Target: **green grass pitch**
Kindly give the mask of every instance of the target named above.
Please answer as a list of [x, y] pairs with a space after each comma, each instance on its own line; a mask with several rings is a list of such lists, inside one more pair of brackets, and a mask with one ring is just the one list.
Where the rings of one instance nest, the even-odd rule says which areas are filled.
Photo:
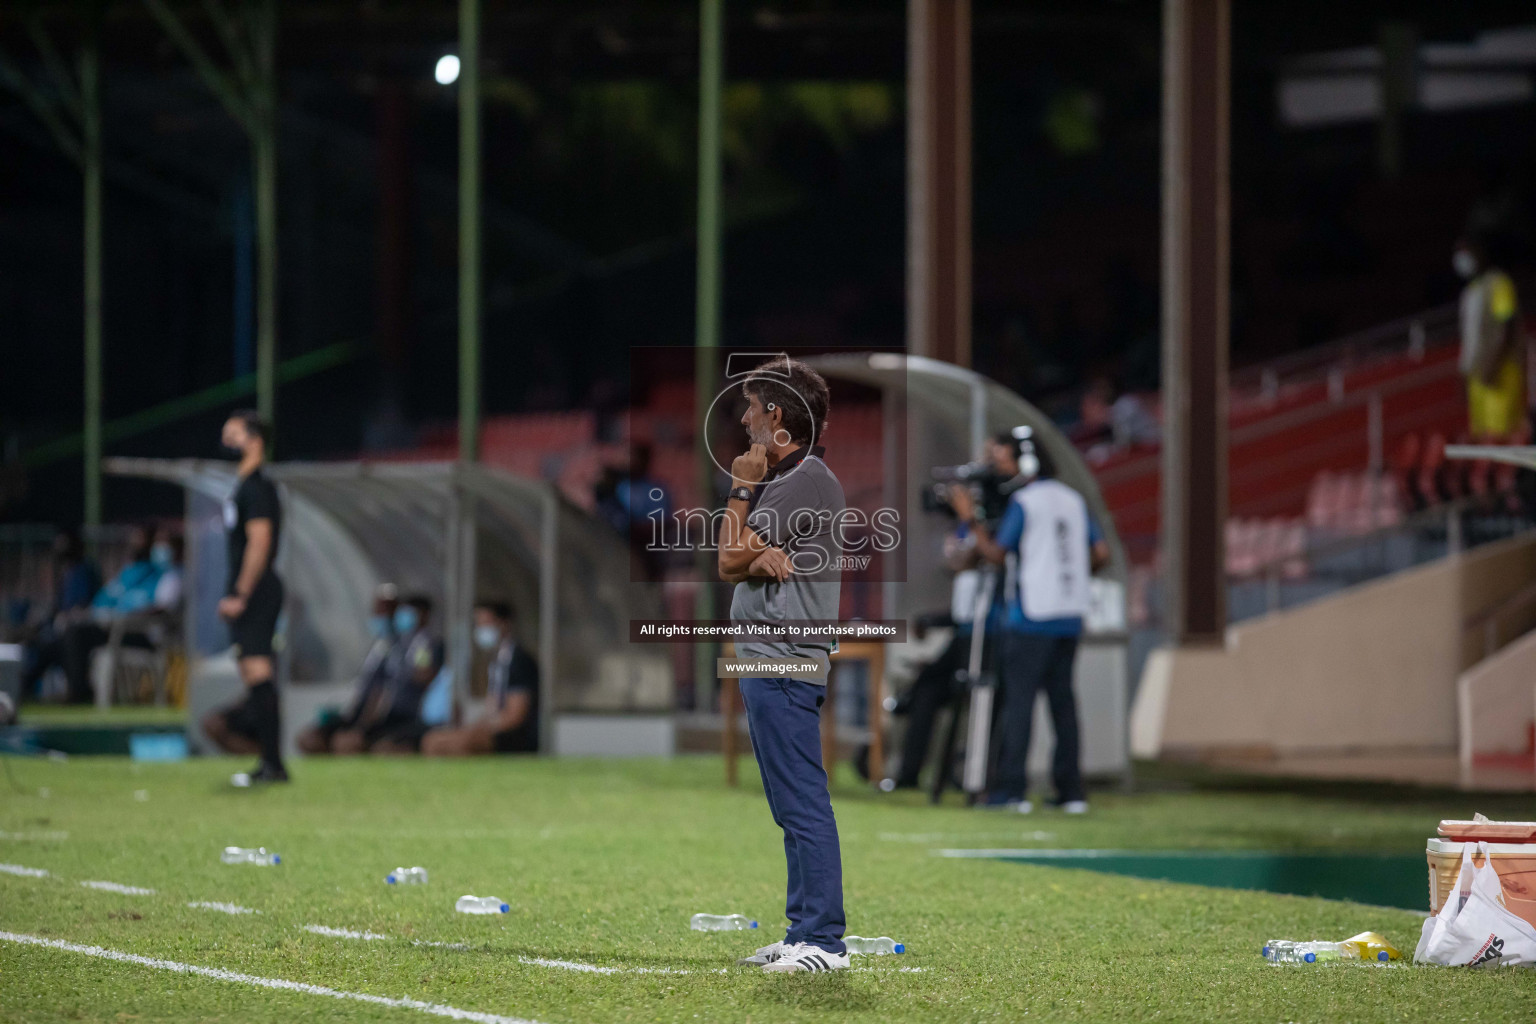
[[[1520, 803], [1350, 791], [1312, 794], [1163, 786], [1132, 796], [1100, 792], [1087, 819], [1042, 812], [1026, 817], [927, 806], [918, 795], [877, 796], [847, 781], [834, 790], [843, 843], [849, 931], [907, 942], [906, 956], [854, 958], [861, 970], [814, 976], [771, 976], [733, 962], [782, 928], [783, 850], [751, 771], [737, 791], [724, 788], [717, 758], [624, 762], [487, 759], [459, 764], [396, 760], [297, 762], [289, 788], [235, 792], [224, 781], [241, 763], [211, 760], [152, 766], [105, 758], [57, 762], [11, 759], [0, 789], [0, 863], [48, 871], [47, 878], [0, 872], [0, 982], [0, 1021], [431, 1021], [455, 1010], [556, 1024], [664, 1021], [1286, 1021], [1529, 1021], [1536, 1017], [1536, 972], [1335, 965], [1273, 968], [1257, 952], [1268, 936], [1340, 938], [1369, 927], [1411, 949], [1423, 915], [1332, 901], [1179, 885], [989, 860], [947, 860], [931, 855], [936, 847], [1238, 848], [1421, 851], [1438, 818], [1474, 811], [1530, 818]], [[93, 947], [241, 975], [187, 974], [15, 940], [14, 935]], [[764, 923], [758, 932], [697, 934], [686, 927], [694, 911], [747, 913]], [[224, 866], [217, 855], [226, 844], [270, 847], [284, 856], [281, 867]], [[461, 893], [499, 895], [512, 906], [509, 915], [474, 918], [452, 912]], [[416, 1004], [337, 998], [315, 990], [262, 988], [249, 979], [273, 979]], [[397, 888], [382, 884], [391, 867], [428, 866], [429, 886]], [[221, 902], [260, 911], [236, 916], [187, 904]], [[155, 891], [138, 895], [84, 886], [98, 880]], [[380, 937], [362, 939], [304, 930], [310, 924]]]

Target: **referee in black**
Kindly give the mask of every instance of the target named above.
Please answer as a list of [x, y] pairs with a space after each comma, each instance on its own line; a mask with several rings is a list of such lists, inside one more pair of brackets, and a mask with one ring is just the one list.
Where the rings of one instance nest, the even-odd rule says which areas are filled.
[[204, 731], [219, 745], [231, 753], [258, 753], [261, 760], [253, 773], [233, 777], [236, 785], [289, 781], [280, 753], [280, 715], [273, 660], [273, 639], [284, 596], [283, 584], [273, 568], [283, 521], [277, 488], [263, 470], [271, 426], [254, 410], [232, 413], [222, 428], [222, 445], [239, 459], [239, 483], [222, 510], [228, 541], [228, 575], [225, 595], [218, 603], [218, 614], [228, 622], [233, 649], [246, 690], [245, 700], [209, 713], [203, 720]]

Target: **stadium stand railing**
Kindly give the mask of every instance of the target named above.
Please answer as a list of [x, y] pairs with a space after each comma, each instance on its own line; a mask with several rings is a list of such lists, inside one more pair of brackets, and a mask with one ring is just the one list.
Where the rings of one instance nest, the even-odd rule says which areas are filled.
[[[1465, 400], [1456, 363], [1455, 308], [1441, 307], [1336, 342], [1233, 372], [1229, 386], [1229, 515], [1239, 519], [1303, 518], [1320, 473], [1381, 472], [1405, 436], [1454, 438], [1465, 424]], [[1160, 521], [1160, 448], [1146, 444], [1111, 456], [1094, 467], [1101, 487], [1134, 559], [1148, 562], [1154, 554]], [[1157, 407], [1155, 395], [1146, 404]]]

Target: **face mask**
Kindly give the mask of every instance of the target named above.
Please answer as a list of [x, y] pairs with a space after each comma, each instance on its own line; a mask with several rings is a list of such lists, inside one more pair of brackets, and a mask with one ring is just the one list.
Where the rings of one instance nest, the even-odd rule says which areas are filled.
[[395, 611], [393, 621], [396, 632], [402, 636], [414, 632], [418, 627], [420, 619], [418, 611], [414, 607], [408, 606], [402, 606]]
[[371, 615], [368, 621], [368, 628], [371, 635], [378, 638], [384, 637], [387, 634], [389, 626], [389, 620], [386, 616], [380, 615]]
[[501, 638], [501, 632], [498, 626], [485, 624], [475, 626], [474, 633], [474, 639], [476, 644], [481, 650], [490, 651], [499, 645]]
[[1454, 253], [1452, 263], [1456, 272], [1461, 278], [1469, 280], [1477, 273], [1477, 261], [1473, 255], [1465, 250], [1458, 250]]
[[157, 543], [151, 549], [150, 557], [153, 564], [162, 568], [169, 566], [172, 562], [172, 550], [169, 544]]

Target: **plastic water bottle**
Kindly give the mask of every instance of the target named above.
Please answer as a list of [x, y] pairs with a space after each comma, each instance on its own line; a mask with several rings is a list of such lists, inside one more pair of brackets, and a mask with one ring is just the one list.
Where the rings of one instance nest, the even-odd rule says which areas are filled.
[[415, 866], [413, 867], [398, 867], [385, 877], [386, 884], [428, 884], [428, 871], [423, 867]]
[[1263, 948], [1263, 956], [1272, 963], [1311, 963], [1331, 961], [1346, 958], [1354, 959], [1357, 955], [1344, 944], [1324, 941], [1299, 941], [1274, 939], [1267, 942]]
[[856, 936], [844, 936], [844, 942], [848, 953], [870, 955], [899, 954], [905, 953], [905, 945], [888, 937], [868, 938]]
[[1340, 943], [1348, 953], [1362, 960], [1386, 963], [1393, 960], [1402, 959], [1403, 953], [1395, 947], [1380, 933], [1370, 932], [1364, 932], [1344, 940]]
[[690, 920], [690, 929], [700, 931], [726, 931], [755, 929], [759, 926], [757, 921], [748, 919], [745, 915], [740, 914], [722, 915], [714, 915], [699, 913], [692, 916]]
[[281, 863], [280, 855], [268, 851], [264, 848], [242, 848], [230, 846], [225, 848], [221, 855], [221, 861], [225, 864], [255, 864], [265, 866], [277, 865]]
[[497, 897], [480, 897], [472, 895], [463, 895], [456, 901], [455, 908], [457, 912], [477, 915], [504, 914], [509, 912], [509, 905]]

